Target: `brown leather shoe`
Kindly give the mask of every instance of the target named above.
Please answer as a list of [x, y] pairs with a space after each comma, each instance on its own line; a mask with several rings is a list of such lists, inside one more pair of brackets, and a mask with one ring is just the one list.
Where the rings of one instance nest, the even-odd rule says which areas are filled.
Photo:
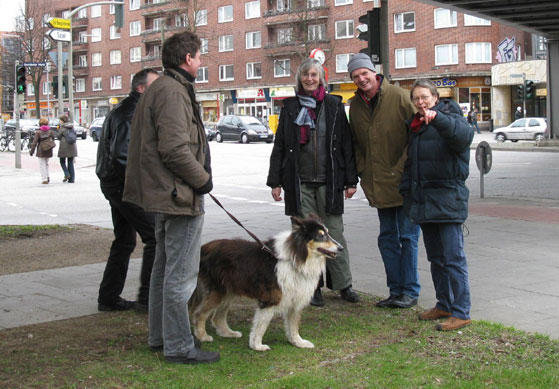
[[436, 329], [440, 331], [447, 331], [456, 330], [471, 324], [471, 320], [469, 319], [462, 319], [450, 316], [447, 320], [439, 324], [437, 324]]
[[437, 308], [438, 307], [434, 307], [430, 309], [422, 312], [418, 314], [419, 321], [420, 320], [434, 320], [448, 317], [452, 314], [449, 312], [447, 312]]

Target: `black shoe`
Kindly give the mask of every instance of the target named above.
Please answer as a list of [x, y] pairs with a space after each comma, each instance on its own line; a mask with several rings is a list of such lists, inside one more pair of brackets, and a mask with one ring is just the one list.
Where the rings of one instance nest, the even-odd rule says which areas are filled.
[[[160, 345], [156, 346], [149, 346], [151, 351], [154, 352], [162, 352], [164, 351], [164, 347], [163, 345]], [[201, 341], [198, 339], [193, 335], [194, 343], [195, 348], [201, 349], [202, 345]]]
[[310, 302], [310, 305], [318, 307], [322, 307], [325, 305], [324, 301], [320, 288], [317, 288], [314, 293], [312, 298]]
[[205, 351], [195, 347], [189, 351], [187, 355], [183, 356], [165, 356], [165, 360], [169, 363], [187, 364], [191, 364], [210, 363], [216, 362], [220, 359], [220, 355], [218, 352], [210, 351]]
[[391, 306], [399, 308], [410, 308], [416, 305], [417, 305], [417, 299], [415, 299], [407, 295], [403, 294], [402, 294], [392, 301]]
[[108, 304], [106, 304], [98, 303], [98, 311], [124, 311], [128, 310], [133, 309], [135, 305], [135, 301], [128, 301], [124, 299], [120, 298], [119, 299], [116, 303]]
[[380, 301], [375, 304], [376, 307], [387, 308], [385, 307], [390, 307], [393, 305], [391, 305], [394, 300], [397, 299], [398, 296], [394, 295], [390, 295], [388, 298]]
[[350, 286], [341, 290], [340, 294], [342, 299], [348, 302], [352, 303], [356, 303], [360, 301], [359, 295], [353, 290], [351, 286]]
[[148, 313], [148, 304], [146, 303], [142, 303], [138, 301], [136, 301], [134, 306], [134, 310], [139, 313]]

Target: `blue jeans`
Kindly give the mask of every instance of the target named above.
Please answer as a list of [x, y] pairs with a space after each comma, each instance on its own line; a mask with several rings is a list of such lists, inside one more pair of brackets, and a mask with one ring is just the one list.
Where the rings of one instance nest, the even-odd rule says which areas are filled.
[[[69, 178], [68, 182], [73, 183], [75, 179], [75, 174], [74, 167], [73, 158], [60, 158], [60, 164], [65, 176]], [[67, 159], [68, 163], [66, 167], [66, 160]]]
[[469, 319], [471, 303], [470, 298], [468, 275], [468, 269], [464, 249], [462, 225], [457, 223], [426, 223], [421, 225], [428, 259], [431, 264], [431, 272], [437, 299], [437, 308], [451, 313], [452, 316], [462, 319]]
[[164, 356], [186, 356], [190, 350], [194, 348], [194, 341], [191, 332], [187, 305], [196, 287], [200, 260], [201, 237], [204, 215], [196, 216], [156, 214], [155, 219], [156, 248], [155, 259], [152, 270], [149, 294], [149, 346], [156, 346], [164, 345]]
[[377, 209], [380, 223], [380, 233], [378, 237], [378, 245], [384, 264], [387, 280], [387, 284], [391, 296], [398, 296], [404, 294], [416, 299], [419, 295], [420, 287], [417, 267], [418, 255], [418, 240], [420, 231], [419, 226], [411, 222], [401, 206], [391, 208]]

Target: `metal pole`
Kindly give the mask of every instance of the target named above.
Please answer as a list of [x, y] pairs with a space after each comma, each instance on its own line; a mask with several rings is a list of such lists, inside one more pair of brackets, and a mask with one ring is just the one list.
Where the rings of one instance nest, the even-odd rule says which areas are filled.
[[[14, 85], [15, 85], [14, 92], [14, 115], [16, 123], [15, 130], [15, 168], [20, 169], [21, 167], [21, 143], [20, 124], [19, 101], [19, 97], [17, 91], [17, 71], [14, 71], [15, 76]], [[19, 64], [19, 61], [15, 61], [15, 70]]]
[[523, 93], [522, 97], [523, 111], [523, 117], [526, 117], [526, 74], [524, 73], [522, 73], [522, 81]]
[[[72, 26], [70, 22], [70, 39], [68, 51], [68, 81], [69, 103], [69, 117], [72, 122], [74, 121], [74, 107], [73, 84], [73, 43]], [[69, 16], [71, 23], [72, 16]]]
[[59, 112], [58, 113], [58, 117], [64, 113], [63, 96], [63, 69], [62, 42], [58, 40], [57, 44], [58, 56], [58, 108]]
[[49, 82], [49, 76], [50, 64], [48, 61], [46, 64], [46, 72], [47, 92], [47, 117], [50, 117], [50, 98], [51, 86]]
[[389, 44], [388, 21], [388, 0], [381, 0], [380, 18], [379, 22], [380, 26], [380, 52], [382, 68], [382, 73], [388, 82], [390, 79], [390, 73], [389, 50]]

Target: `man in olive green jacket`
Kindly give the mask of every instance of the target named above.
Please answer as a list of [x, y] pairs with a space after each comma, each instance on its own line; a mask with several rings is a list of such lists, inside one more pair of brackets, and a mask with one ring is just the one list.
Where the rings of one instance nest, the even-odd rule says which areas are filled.
[[403, 200], [398, 190], [405, 164], [408, 136], [405, 121], [411, 117], [415, 111], [408, 92], [401, 88], [392, 85], [381, 75], [377, 75], [370, 57], [365, 54], [355, 54], [348, 64], [349, 74], [358, 89], [350, 104], [350, 122], [357, 168], [362, 187], [371, 207], [377, 207], [380, 224], [378, 244], [385, 268], [390, 296], [376, 304], [380, 307], [392, 307], [409, 308], [416, 305], [420, 288], [417, 269], [417, 243], [419, 235], [419, 227], [409, 221], [403, 210]]
[[200, 64], [200, 39], [193, 33], [186, 31], [172, 36], [163, 43], [162, 60], [165, 70], [164, 75], [153, 82], [139, 100], [132, 123], [123, 200], [137, 204], [146, 211], [155, 213], [156, 254], [150, 282], [149, 307], [149, 344], [153, 351], [163, 350], [167, 363], [201, 363], [214, 362], [219, 359], [219, 353], [201, 350], [191, 333], [187, 305], [196, 286], [200, 259], [201, 236], [204, 214], [203, 195], [212, 189], [209, 149], [194, 92], [193, 84]]

